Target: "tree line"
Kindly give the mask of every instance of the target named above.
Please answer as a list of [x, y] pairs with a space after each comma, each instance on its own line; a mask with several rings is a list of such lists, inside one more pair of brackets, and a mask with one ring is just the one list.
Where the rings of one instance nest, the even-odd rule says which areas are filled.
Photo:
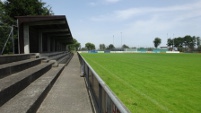
[[[130, 47], [125, 44], [123, 44], [121, 48], [116, 48], [113, 44], [109, 44], [107, 47], [105, 44], [99, 44], [99, 48], [97, 50], [103, 51], [106, 50], [117, 51], [121, 51], [127, 48], [128, 48]], [[89, 42], [87, 43], [86, 43], [84, 48], [80, 48], [79, 50], [96, 50], [95, 44], [94, 44], [90, 42]]]
[[[170, 38], [167, 39], [167, 45], [170, 51], [171, 50], [177, 50], [181, 52], [191, 52], [196, 51], [201, 52], [201, 41], [200, 37], [193, 36], [187, 35], [183, 37], [177, 37], [172, 39]], [[153, 42], [154, 43], [154, 47], [156, 48], [160, 45], [161, 41], [161, 39], [157, 37], [156, 37]]]
[[[9, 34], [10, 34], [12, 26], [14, 29], [14, 39], [16, 43], [17, 41], [17, 27], [16, 29], [17, 24], [15, 16], [25, 16], [30, 15], [34, 16], [39, 15], [53, 15], [53, 11], [52, 11], [50, 6], [40, 0], [7, 0], [3, 2], [1, 0], [0, 3], [0, 51], [2, 51], [2, 47], [3, 49], [5, 43], [7, 39]], [[5, 48], [4, 54], [6, 54], [12, 52], [12, 41], [10, 40], [8, 40], [8, 42]], [[13, 27], [14, 26], [16, 27]]]
[[[172, 39], [170, 38], [167, 39], [167, 46], [169, 47], [167, 47], [170, 51], [175, 50], [177, 50], [181, 52], [192, 52], [196, 51], [201, 52], [201, 41], [200, 37], [193, 36], [187, 35], [183, 37], [177, 37]], [[119, 50], [121, 51], [127, 48], [131, 48], [125, 44], [123, 44], [121, 48], [114, 48], [116, 47], [112, 44], [109, 44], [106, 48], [106, 45], [104, 44], [99, 44], [99, 49], [96, 50], [108, 50], [119, 51]], [[96, 49], [94, 44], [89, 42], [87, 43], [86, 43], [84, 48], [80, 48], [79, 50], [94, 50]], [[154, 47], [157, 49], [159, 45], [160, 45], [162, 40], [160, 39], [162, 38], [156, 37], [153, 41]], [[148, 48], [148, 50], [153, 50], [153, 48]], [[134, 48], [136, 49], [136, 47], [131, 47]]]
[[193, 36], [187, 35], [183, 37], [178, 37], [171, 39], [170, 37], [167, 41], [167, 46], [171, 47], [172, 49], [177, 48], [179, 51], [184, 52], [200, 51], [201, 53], [201, 41], [200, 37]]

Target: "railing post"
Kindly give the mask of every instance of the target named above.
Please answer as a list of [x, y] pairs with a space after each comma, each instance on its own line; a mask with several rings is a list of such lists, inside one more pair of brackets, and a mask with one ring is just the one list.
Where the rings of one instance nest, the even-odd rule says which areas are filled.
[[99, 85], [99, 112], [102, 113], [102, 88], [100, 84]]

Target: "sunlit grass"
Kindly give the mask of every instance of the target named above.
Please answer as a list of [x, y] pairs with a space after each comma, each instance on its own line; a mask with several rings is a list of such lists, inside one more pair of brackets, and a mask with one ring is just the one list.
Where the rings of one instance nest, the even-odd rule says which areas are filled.
[[100, 76], [128, 108], [131, 112], [138, 113], [162, 113], [166, 112], [185, 113], [201, 113], [201, 54], [81, 54]]

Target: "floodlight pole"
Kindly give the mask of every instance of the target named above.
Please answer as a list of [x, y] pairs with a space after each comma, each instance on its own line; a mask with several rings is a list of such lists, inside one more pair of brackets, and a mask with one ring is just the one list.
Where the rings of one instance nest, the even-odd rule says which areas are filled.
[[113, 46], [114, 44], [114, 34], [113, 36]]
[[173, 52], [174, 50], [174, 33], [173, 35]]
[[122, 42], [122, 31], [121, 33], [121, 47], [123, 51]]

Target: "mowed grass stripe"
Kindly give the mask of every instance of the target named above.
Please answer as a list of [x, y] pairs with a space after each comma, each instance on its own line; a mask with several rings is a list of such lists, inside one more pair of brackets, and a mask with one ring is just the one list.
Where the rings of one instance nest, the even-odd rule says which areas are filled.
[[90, 61], [92, 62], [99, 66], [99, 68], [100, 68], [106, 72], [110, 75], [111, 75], [112, 78], [116, 78], [114, 79], [118, 81], [115, 82], [117, 82], [124, 85], [126, 87], [128, 87], [136, 93], [144, 98], [145, 98], [151, 102], [165, 111], [171, 111], [166, 107], [165, 107], [160, 103], [159, 103], [154, 99], [148, 96], [134, 87], [132, 86], [128, 83], [124, 81], [124, 80], [117, 76], [113, 74], [114, 73], [110, 71], [106, 69], [106, 68], [94, 61]]
[[158, 112], [200, 112], [201, 100], [200, 96], [201, 92], [201, 72], [200, 68], [201, 64], [201, 54], [82, 54], [82, 55], [96, 71], [100, 76], [132, 112], [151, 112], [149, 113]]

